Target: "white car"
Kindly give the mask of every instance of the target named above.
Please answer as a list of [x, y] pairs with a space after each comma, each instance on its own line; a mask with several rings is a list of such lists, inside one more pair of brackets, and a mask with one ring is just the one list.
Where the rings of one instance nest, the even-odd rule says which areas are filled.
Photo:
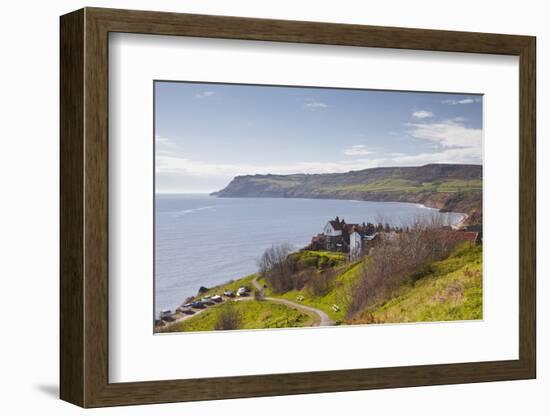
[[162, 319], [171, 317], [172, 313], [172, 311], [170, 310], [162, 310], [160, 313], [160, 318]]
[[246, 296], [249, 290], [245, 287], [240, 287], [237, 291], [237, 296]]

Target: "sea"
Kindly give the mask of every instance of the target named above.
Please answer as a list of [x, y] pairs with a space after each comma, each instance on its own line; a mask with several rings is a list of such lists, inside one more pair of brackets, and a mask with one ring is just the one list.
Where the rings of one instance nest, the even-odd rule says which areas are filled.
[[458, 223], [464, 216], [459, 213], [440, 213], [434, 209], [411, 203], [354, 201], [349, 200], [272, 198], [220, 198], [208, 195], [190, 194], [157, 194], [155, 200], [155, 316], [165, 309], [176, 309], [187, 297], [196, 295], [200, 286], [210, 287], [243, 277], [256, 272], [258, 260], [266, 249], [277, 243], [291, 243], [297, 250], [308, 244], [313, 236], [321, 232], [326, 222], [338, 216], [348, 223], [377, 222], [381, 220], [395, 226], [407, 224], [421, 216], [443, 216], [443, 220], [450, 225]]

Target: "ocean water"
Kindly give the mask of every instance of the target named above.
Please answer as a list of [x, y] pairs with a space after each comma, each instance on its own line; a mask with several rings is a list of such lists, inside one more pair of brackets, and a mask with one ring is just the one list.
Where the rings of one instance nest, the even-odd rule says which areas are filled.
[[218, 198], [205, 195], [175, 195], [157, 194], [156, 199], [155, 222], [155, 317], [163, 309], [174, 309], [188, 297], [196, 294], [200, 286], [210, 287], [257, 272], [257, 261], [266, 249], [275, 243], [288, 242], [298, 249], [308, 244], [312, 236], [322, 231], [327, 221], [337, 216], [349, 223], [376, 222], [381, 218], [393, 225], [405, 225], [411, 220], [419, 216], [430, 215], [444, 216], [444, 220], [452, 224], [459, 222], [462, 217], [459, 213], [440, 214], [435, 210], [416, 204], [388, 202], [373, 202], [341, 200], [265, 198]]

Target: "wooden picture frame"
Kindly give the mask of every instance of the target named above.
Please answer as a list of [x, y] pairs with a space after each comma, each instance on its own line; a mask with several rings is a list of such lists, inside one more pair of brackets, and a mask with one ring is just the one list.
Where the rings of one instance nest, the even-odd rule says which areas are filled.
[[[527, 379], [536, 378], [536, 279], [535, 270], [536, 237], [535, 64], [536, 42], [534, 37], [523, 36], [322, 23], [92, 8], [86, 8], [62, 16], [60, 22], [61, 37], [60, 52], [61, 79], [60, 104], [61, 162], [60, 327], [60, 395], [62, 399], [83, 407], [92, 407], [345, 391], [386, 388]], [[108, 36], [110, 32], [287, 42], [508, 55], [518, 56], [520, 69], [519, 113], [520, 125], [520, 194], [519, 343], [519, 359], [515, 360], [298, 373], [126, 383], [110, 383], [108, 377], [108, 222]]]

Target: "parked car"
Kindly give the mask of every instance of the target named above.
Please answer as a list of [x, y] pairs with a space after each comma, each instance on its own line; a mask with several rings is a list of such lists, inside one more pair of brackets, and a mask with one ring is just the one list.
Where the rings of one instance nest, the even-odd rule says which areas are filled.
[[240, 287], [237, 291], [237, 296], [247, 296], [250, 291], [250, 289], [246, 287]]
[[218, 295], [214, 295], [211, 299], [213, 301], [217, 303], [219, 303], [223, 301], [223, 298], [222, 297]]
[[201, 302], [205, 305], [212, 305], [214, 303], [210, 297], [203, 297], [202, 299], [201, 297]]
[[204, 309], [205, 307], [205, 306], [202, 301], [196, 301], [191, 304], [191, 307], [195, 309]]
[[224, 296], [231, 297], [235, 297], [235, 292], [233, 291], [227, 290], [225, 291], [224, 292]]
[[187, 315], [196, 313], [189, 307], [181, 307], [177, 309], [177, 311], [183, 314], [187, 314]]
[[165, 310], [161, 310], [160, 314], [160, 318], [163, 319], [165, 319], [171, 317], [172, 313], [172, 311], [167, 309]]

